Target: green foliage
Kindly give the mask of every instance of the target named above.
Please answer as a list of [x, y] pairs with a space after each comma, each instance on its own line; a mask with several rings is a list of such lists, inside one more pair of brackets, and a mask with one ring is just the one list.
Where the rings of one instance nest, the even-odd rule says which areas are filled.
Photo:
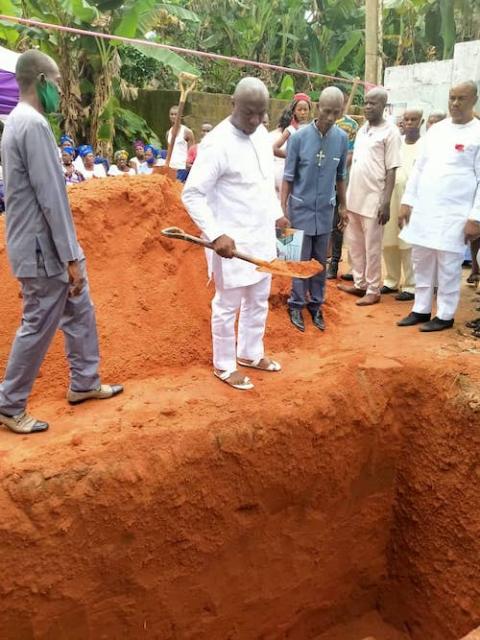
[[137, 139], [141, 139], [152, 144], [158, 148], [161, 148], [161, 144], [157, 136], [148, 125], [145, 120], [130, 110], [118, 107], [115, 112], [115, 128], [114, 149], [118, 150], [123, 148], [130, 149], [132, 145], [133, 140]]
[[119, 51], [122, 62], [120, 74], [123, 79], [133, 86], [139, 88], [144, 88], [156, 77], [162, 65], [152, 57], [146, 56], [137, 49], [130, 46], [121, 46]]
[[288, 74], [284, 75], [280, 85], [280, 90], [276, 97], [277, 99], [288, 100], [292, 100], [294, 96], [295, 92], [295, 88], [294, 81], [292, 76]]

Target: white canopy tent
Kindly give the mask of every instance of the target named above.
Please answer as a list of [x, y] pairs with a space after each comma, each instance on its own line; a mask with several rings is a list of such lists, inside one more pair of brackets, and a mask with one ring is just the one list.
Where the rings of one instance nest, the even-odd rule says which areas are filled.
[[17, 61], [20, 55], [19, 53], [10, 50], [1, 46], [0, 47], [0, 70], [12, 73], [15, 73], [15, 69]]

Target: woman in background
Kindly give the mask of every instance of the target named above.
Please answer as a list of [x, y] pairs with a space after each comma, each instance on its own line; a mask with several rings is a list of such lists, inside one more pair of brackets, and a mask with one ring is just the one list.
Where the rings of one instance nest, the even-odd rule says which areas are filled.
[[309, 96], [304, 93], [297, 93], [287, 111], [290, 118], [290, 122], [283, 132], [281, 136], [273, 145], [274, 155], [279, 158], [286, 159], [286, 148], [289, 137], [295, 133], [296, 131], [310, 123], [312, 119], [312, 104]]

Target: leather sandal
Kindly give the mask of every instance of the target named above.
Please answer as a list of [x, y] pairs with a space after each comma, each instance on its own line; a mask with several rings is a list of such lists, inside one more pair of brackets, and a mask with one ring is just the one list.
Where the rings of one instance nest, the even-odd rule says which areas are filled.
[[239, 382], [234, 382], [229, 378], [235, 373], [240, 373], [237, 371], [220, 371], [214, 370], [214, 375], [223, 382], [236, 389], [241, 390], [250, 390], [254, 388], [254, 386], [250, 379], [246, 376], [243, 376]]
[[[263, 357], [253, 361], [248, 361], [240, 358], [237, 360], [239, 365], [256, 369], [263, 371], [272, 372], [276, 372], [281, 371], [281, 365], [277, 362], [273, 360]], [[267, 366], [261, 366], [261, 363], [266, 360], [269, 361]]]

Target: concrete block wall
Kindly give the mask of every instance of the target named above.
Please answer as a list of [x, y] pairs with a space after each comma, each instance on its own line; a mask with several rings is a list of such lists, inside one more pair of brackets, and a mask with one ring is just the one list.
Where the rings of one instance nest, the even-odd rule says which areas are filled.
[[[451, 86], [466, 80], [476, 81], [480, 91], [480, 40], [456, 44], [453, 59], [393, 67], [385, 69], [384, 85], [389, 93], [389, 101], [393, 108], [393, 113], [397, 115], [405, 110], [405, 108], [418, 107], [423, 108], [426, 116], [432, 111], [440, 109], [447, 112], [448, 106], [448, 94]], [[480, 100], [477, 104], [477, 110], [480, 110]]]
[[[144, 90], [139, 92], [139, 96], [134, 102], [130, 103], [129, 107], [144, 118], [160, 139], [162, 147], [166, 147], [165, 135], [170, 125], [168, 115], [170, 107], [179, 102], [179, 91], [155, 90]], [[198, 141], [202, 123], [207, 122], [216, 125], [231, 113], [231, 95], [196, 92], [192, 92], [189, 97], [184, 112], [184, 124], [193, 130]], [[269, 108], [270, 124], [271, 129], [275, 127], [282, 111], [289, 102], [283, 100], [271, 99]]]

